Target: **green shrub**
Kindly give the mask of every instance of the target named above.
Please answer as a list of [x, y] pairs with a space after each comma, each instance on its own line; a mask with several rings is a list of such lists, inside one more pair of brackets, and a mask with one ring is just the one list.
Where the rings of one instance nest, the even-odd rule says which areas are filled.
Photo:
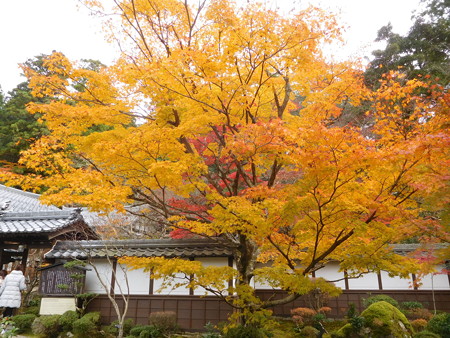
[[73, 323], [73, 333], [78, 337], [96, 336], [98, 332], [98, 328], [100, 321], [100, 312], [91, 312], [86, 314], [81, 318], [77, 320]]
[[35, 314], [33, 315], [38, 316], [40, 311], [39, 306], [30, 306], [23, 308], [22, 313], [23, 314]]
[[57, 337], [59, 333], [59, 326], [58, 322], [59, 322], [60, 315], [50, 315], [44, 316], [36, 317], [33, 322], [31, 328], [32, 326], [32, 331], [35, 335], [52, 338], [53, 337]]
[[63, 332], [71, 332], [73, 329], [73, 323], [77, 320], [79, 319], [79, 314], [75, 311], [70, 310], [63, 313], [59, 319], [59, 324], [62, 331]]
[[[127, 319], [125, 319], [123, 325], [123, 335], [125, 336], [129, 334], [131, 329], [135, 326], [134, 323], [133, 319], [129, 318]], [[114, 335], [117, 335], [119, 326], [119, 321], [117, 320], [115, 321], [113, 321], [106, 330], [109, 334], [110, 333]]]
[[391, 297], [386, 295], [377, 295], [373, 296], [363, 300], [363, 304], [365, 308], [367, 308], [371, 305], [377, 302], [384, 301], [392, 305], [397, 308], [399, 308], [399, 305], [397, 301]]
[[175, 312], [167, 311], [169, 312], [154, 312], [149, 315], [149, 324], [154, 326], [160, 330], [163, 334], [173, 333], [178, 331], [179, 327], [177, 323], [177, 317]]
[[374, 303], [361, 313], [361, 317], [365, 318], [365, 327], [370, 328], [371, 335], [375, 337], [386, 337], [391, 336], [398, 337], [411, 336], [413, 332], [411, 325], [403, 313], [390, 303], [384, 301], [380, 301]]
[[204, 327], [206, 331], [206, 332], [201, 335], [202, 338], [220, 338], [221, 336], [220, 334], [215, 327], [211, 322], [208, 322]]
[[311, 326], [306, 326], [300, 330], [300, 337], [304, 337], [311, 338], [317, 337], [319, 334], [319, 330]]
[[443, 337], [450, 337], [450, 313], [441, 313], [432, 317], [427, 326], [427, 330], [440, 335]]
[[144, 338], [142, 337], [152, 338], [156, 338], [163, 337], [163, 335], [160, 330], [156, 327], [152, 325], [138, 325], [140, 326], [136, 326], [130, 330], [130, 336], [135, 337], [139, 337]]
[[267, 337], [263, 329], [253, 326], [246, 326], [241, 325], [234, 327], [230, 328], [225, 332], [224, 337], [227, 338], [263, 338]]
[[32, 324], [36, 317], [36, 315], [32, 314], [24, 314], [20, 315], [17, 315], [11, 318], [12, 322], [14, 322], [14, 326], [18, 329], [17, 333], [21, 333], [31, 328]]
[[418, 333], [417, 333], [412, 337], [416, 338], [441, 338], [441, 336], [432, 332], [428, 331], [422, 331]]
[[406, 302], [402, 302], [401, 305], [401, 309], [409, 310], [423, 308], [423, 307], [422, 303], [415, 301], [408, 301]]

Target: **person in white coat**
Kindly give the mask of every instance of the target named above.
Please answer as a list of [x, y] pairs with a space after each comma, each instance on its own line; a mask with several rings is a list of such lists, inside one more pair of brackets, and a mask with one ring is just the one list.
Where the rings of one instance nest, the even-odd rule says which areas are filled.
[[0, 288], [0, 307], [4, 307], [3, 317], [11, 317], [15, 308], [19, 308], [21, 305], [21, 291], [26, 289], [25, 278], [22, 271], [22, 267], [23, 266], [19, 265], [9, 274], [5, 278]]

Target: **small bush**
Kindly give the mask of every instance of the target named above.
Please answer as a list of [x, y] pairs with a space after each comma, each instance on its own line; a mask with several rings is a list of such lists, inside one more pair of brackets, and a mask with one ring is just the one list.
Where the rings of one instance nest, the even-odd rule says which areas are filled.
[[428, 331], [422, 331], [413, 335], [414, 338], [441, 338], [441, 336], [432, 332]]
[[75, 311], [70, 310], [63, 313], [59, 319], [59, 324], [62, 331], [63, 332], [71, 332], [73, 329], [73, 323], [77, 320], [79, 319], [79, 314]]
[[204, 329], [205, 327], [206, 332], [202, 334], [201, 338], [219, 338], [221, 337], [220, 333], [219, 333], [211, 322], [209, 322], [205, 325]]
[[300, 330], [300, 337], [304, 337], [311, 338], [318, 337], [319, 333], [319, 330], [311, 326], [306, 326]]
[[32, 314], [24, 314], [20, 315], [17, 315], [11, 318], [12, 322], [14, 322], [14, 326], [18, 329], [17, 333], [21, 333], [31, 328], [32, 324], [36, 317], [36, 315]]
[[100, 312], [90, 312], [85, 315], [81, 318], [77, 320], [73, 323], [73, 333], [78, 337], [96, 336], [98, 327], [100, 322]]
[[432, 317], [427, 326], [427, 330], [442, 336], [443, 337], [450, 337], [450, 313], [441, 313]]
[[155, 312], [150, 314], [149, 317], [149, 324], [152, 325], [157, 328], [164, 334], [177, 332], [179, 329], [177, 322], [177, 317], [175, 312], [174, 312], [168, 311], [170, 312]]
[[32, 331], [35, 335], [47, 337], [51, 338], [53, 337], [57, 337], [59, 333], [59, 326], [58, 322], [59, 322], [60, 315], [49, 315], [47, 316], [43, 316], [35, 318], [32, 324]]
[[163, 335], [160, 330], [156, 327], [152, 325], [139, 325], [141, 326], [136, 326], [130, 330], [130, 336], [144, 338], [144, 337], [149, 338], [158, 338], [163, 336]]
[[238, 326], [230, 328], [224, 333], [224, 337], [227, 338], [263, 338], [267, 337], [263, 329], [253, 326], [248, 326], [238, 325]]
[[412, 321], [411, 320], [411, 324], [414, 330], [417, 332], [423, 331], [427, 325], [427, 321], [424, 319], [417, 319]]
[[376, 295], [363, 300], [363, 304], [365, 308], [367, 308], [371, 305], [377, 302], [384, 301], [392, 305], [397, 308], [399, 308], [399, 305], [397, 301], [391, 297], [386, 295]]
[[422, 303], [415, 301], [409, 301], [407, 302], [402, 302], [401, 305], [401, 309], [409, 310], [423, 308], [423, 307]]
[[[129, 334], [131, 329], [135, 326], [134, 323], [133, 319], [129, 318], [127, 319], [125, 319], [123, 325], [123, 335], [125, 336]], [[112, 334], [116, 336], [119, 330], [119, 321], [117, 320], [115, 321], [113, 321], [106, 329], [107, 332]]]

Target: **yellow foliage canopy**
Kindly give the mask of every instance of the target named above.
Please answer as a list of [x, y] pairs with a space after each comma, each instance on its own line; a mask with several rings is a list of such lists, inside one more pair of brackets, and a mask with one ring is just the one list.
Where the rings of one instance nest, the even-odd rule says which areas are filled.
[[[102, 1], [103, 7], [115, 14], [110, 24], [111, 38], [120, 40], [124, 52], [115, 65], [96, 71], [82, 69], [59, 53], [53, 53], [45, 62], [52, 75], [43, 75], [24, 68], [35, 96], [50, 95], [56, 99], [47, 104], [30, 104], [29, 111], [41, 113], [51, 133], [23, 155], [22, 162], [40, 172], [40, 177], [19, 178], [24, 186], [46, 186], [45, 201], [56, 204], [79, 203], [96, 210], [122, 210], [124, 205], [136, 202], [143, 206], [147, 217], [164, 218], [165, 225], [203, 236], [220, 237], [235, 248], [235, 256], [240, 285], [247, 285], [253, 276], [263, 277], [293, 293], [304, 293], [315, 286], [306, 278], [330, 260], [340, 261], [342, 267], [359, 272], [387, 270], [401, 275], [414, 268], [412, 259], [392, 254], [387, 244], [440, 233], [439, 223], [424, 213], [422, 201], [445, 186], [448, 165], [448, 94], [440, 88], [431, 88], [417, 80], [405, 82], [399, 74], [386, 77], [377, 92], [369, 93], [362, 84], [360, 73], [354, 63], [327, 63], [321, 52], [323, 44], [339, 38], [340, 29], [332, 16], [313, 8], [286, 16], [253, 2], [239, 7], [227, 0], [190, 3], [176, 0], [117, 0], [110, 8]], [[157, 268], [169, 275], [181, 269], [203, 277], [201, 284], [213, 283], [214, 276], [230, 276], [231, 271], [208, 273], [195, 264], [176, 260], [162, 263], [154, 260], [126, 261], [137, 267]], [[359, 105], [364, 99], [374, 103], [369, 113], [370, 123], [361, 128], [354, 120], [344, 125], [339, 120], [345, 107]], [[259, 269], [256, 264], [272, 262], [272, 268]], [[89, 6], [101, 9], [98, 1], [84, 1]]]

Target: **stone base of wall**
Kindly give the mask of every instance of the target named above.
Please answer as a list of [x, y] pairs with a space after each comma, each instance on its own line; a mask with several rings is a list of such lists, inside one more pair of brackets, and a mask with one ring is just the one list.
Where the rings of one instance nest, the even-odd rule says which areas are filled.
[[[129, 296], [129, 309], [126, 317], [134, 319], [136, 324], [148, 324], [149, 313], [163, 311], [173, 311], [177, 313], [178, 323], [182, 329], [190, 331], [202, 330], [208, 322], [216, 324], [227, 320], [233, 309], [223, 301], [213, 296], [194, 296], [140, 295]], [[345, 290], [339, 297], [329, 299], [326, 304], [333, 309], [328, 316], [332, 318], [343, 318], [346, 314], [350, 303], [353, 303], [359, 312], [363, 310], [363, 299], [380, 294], [388, 295], [400, 302], [411, 301], [421, 302], [427, 309], [434, 310], [432, 291], [405, 290], [403, 291], [385, 290]], [[102, 318], [102, 323], [106, 325], [117, 319], [114, 309], [106, 295], [100, 295], [89, 304], [88, 311], [100, 311]], [[304, 297], [300, 297], [296, 300], [287, 304], [275, 307], [272, 312], [278, 316], [290, 316], [290, 310], [297, 307], [310, 307], [309, 301]], [[433, 292], [437, 310], [450, 312], [450, 290]], [[283, 297], [283, 292], [275, 292], [271, 290], [258, 290], [257, 295], [264, 299]], [[118, 303], [123, 309], [123, 301], [118, 298]]]

